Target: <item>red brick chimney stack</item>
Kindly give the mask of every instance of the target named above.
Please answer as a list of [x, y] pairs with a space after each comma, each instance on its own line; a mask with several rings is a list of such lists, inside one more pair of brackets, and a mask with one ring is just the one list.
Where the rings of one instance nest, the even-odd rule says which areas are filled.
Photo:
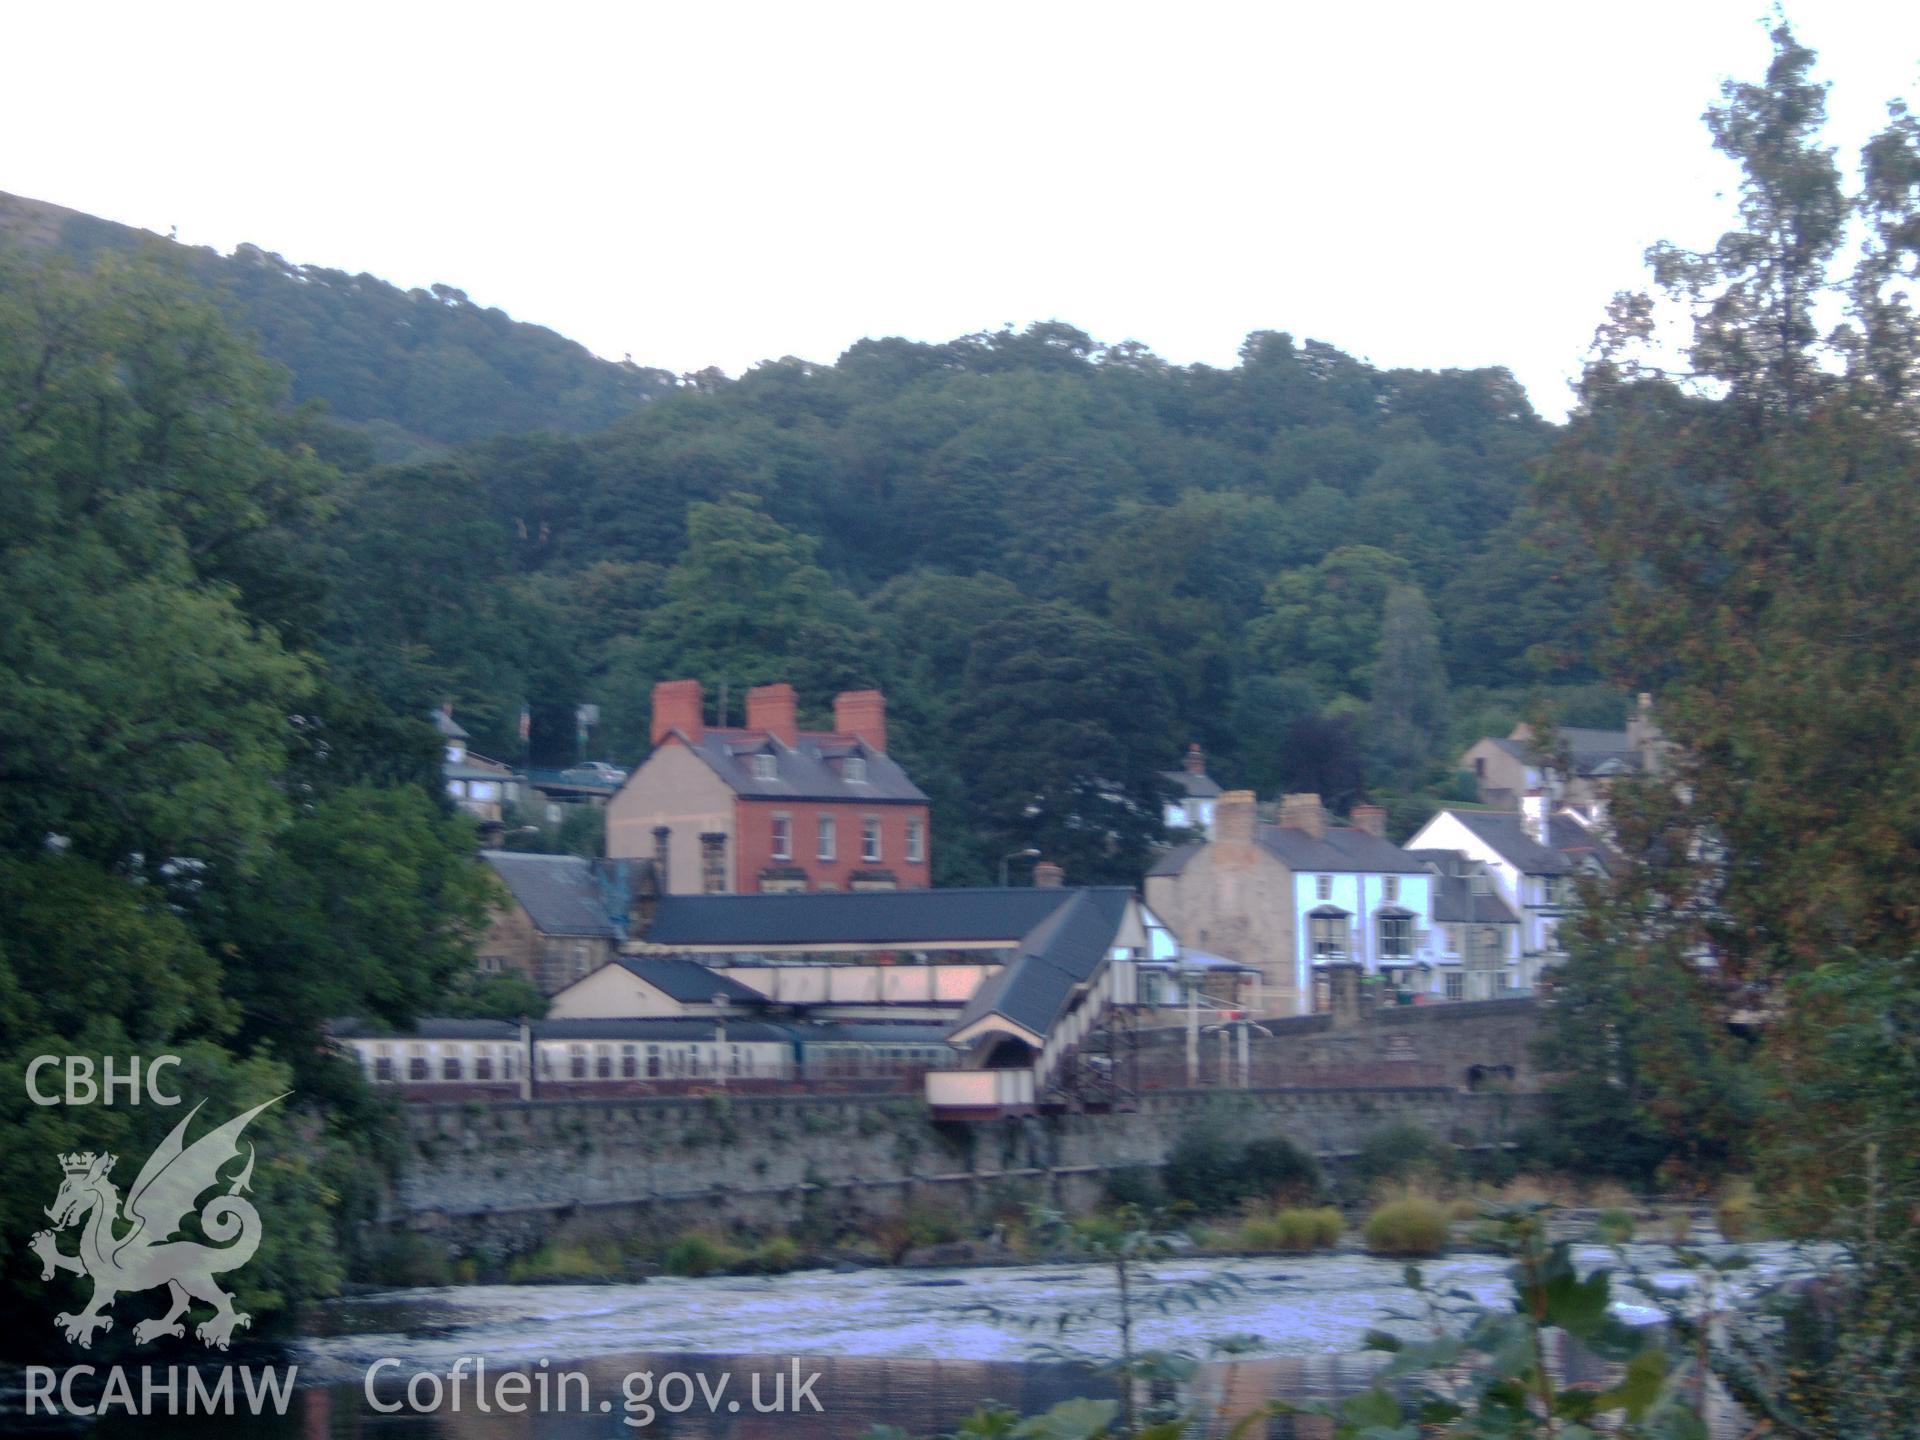
[[690, 743], [699, 744], [704, 736], [704, 698], [701, 683], [693, 679], [659, 682], [653, 689], [651, 743], [657, 747], [675, 730], [682, 732]]
[[836, 733], [855, 736], [874, 750], [884, 754], [887, 750], [886, 705], [884, 694], [877, 689], [841, 693], [834, 700], [834, 729]]
[[1204, 752], [1201, 746], [1197, 743], [1190, 743], [1185, 760], [1185, 767], [1188, 773], [1196, 775], [1204, 775], [1206, 771], [1206, 761]]
[[798, 736], [797, 721], [797, 696], [791, 684], [781, 682], [750, 688], [746, 695], [746, 729], [768, 733], [790, 747], [796, 744]]
[[1060, 888], [1064, 882], [1064, 869], [1055, 862], [1042, 860], [1035, 866], [1033, 874], [1033, 885], [1037, 888]]
[[1383, 808], [1372, 804], [1356, 804], [1351, 808], [1350, 819], [1354, 827], [1376, 838], [1385, 838], [1387, 814]]

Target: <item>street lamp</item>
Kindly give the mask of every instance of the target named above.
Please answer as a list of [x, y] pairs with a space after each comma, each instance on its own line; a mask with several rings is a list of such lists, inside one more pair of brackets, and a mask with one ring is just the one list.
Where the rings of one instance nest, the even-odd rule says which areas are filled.
[[1043, 854], [1038, 848], [1029, 847], [1010, 852], [1001, 858], [999, 872], [1000, 888], [1007, 888], [1009, 884], [1009, 863], [1016, 859], [1026, 859], [1037, 860]]
[[715, 993], [711, 1001], [715, 1008], [717, 1037], [716, 1041], [718, 1082], [721, 1089], [725, 1090], [728, 1083], [729, 1066], [726, 1045], [726, 1019], [723, 1008], [727, 1002], [727, 996], [722, 993]]

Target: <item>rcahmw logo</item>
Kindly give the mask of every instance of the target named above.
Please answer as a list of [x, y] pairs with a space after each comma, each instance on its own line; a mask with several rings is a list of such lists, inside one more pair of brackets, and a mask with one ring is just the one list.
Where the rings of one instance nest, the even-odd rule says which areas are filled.
[[[121, 1294], [165, 1288], [167, 1311], [133, 1326], [133, 1339], [142, 1345], [163, 1336], [185, 1338], [184, 1317], [195, 1300], [213, 1308], [213, 1315], [193, 1328], [195, 1336], [206, 1346], [226, 1351], [234, 1330], [251, 1324], [215, 1278], [244, 1266], [259, 1248], [262, 1221], [247, 1198], [254, 1166], [254, 1147], [240, 1139], [248, 1124], [285, 1094], [255, 1106], [187, 1144], [187, 1132], [202, 1106], [197, 1104], [153, 1151], [123, 1199], [111, 1177], [118, 1157], [86, 1150], [58, 1156], [62, 1180], [53, 1203], [44, 1210], [53, 1228], [35, 1233], [28, 1246], [42, 1260], [42, 1281], [66, 1271], [93, 1281], [91, 1300], [78, 1313], [60, 1312], [53, 1320], [71, 1343], [90, 1348], [96, 1331], [112, 1330], [114, 1320], [106, 1311]], [[199, 1229], [212, 1244], [179, 1237], [185, 1219], [197, 1209]], [[60, 1250], [55, 1232], [80, 1228], [76, 1252]], [[201, 1205], [199, 1197], [218, 1186], [222, 1189]], [[236, 1161], [244, 1162], [228, 1175], [221, 1172]]]

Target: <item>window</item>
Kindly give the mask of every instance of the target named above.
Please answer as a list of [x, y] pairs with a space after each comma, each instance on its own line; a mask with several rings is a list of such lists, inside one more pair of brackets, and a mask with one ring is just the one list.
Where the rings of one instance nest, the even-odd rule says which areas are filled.
[[1397, 902], [1399, 898], [1400, 888], [1399, 876], [1389, 875], [1384, 878], [1384, 897], [1389, 902]]
[[1489, 878], [1484, 872], [1476, 872], [1470, 876], [1470, 894], [1483, 895], [1490, 893]]
[[912, 819], [907, 823], [905, 849], [905, 858], [910, 863], [923, 863], [925, 859], [925, 835], [924, 822], [918, 819]]
[[771, 853], [773, 858], [779, 860], [790, 860], [792, 856], [792, 823], [790, 815], [774, 815], [772, 822], [772, 842]]
[[770, 781], [777, 778], [777, 759], [772, 753], [758, 753], [753, 758], [753, 775], [756, 780]]
[[1316, 887], [1316, 898], [1322, 901], [1326, 901], [1332, 898], [1333, 881], [1331, 875], [1320, 875], [1315, 877]]
[[569, 1075], [571, 1079], [584, 1080], [588, 1075], [588, 1061], [586, 1045], [573, 1043], [569, 1048]]
[[517, 1067], [517, 1062], [513, 1051], [503, 1047], [501, 1054], [500, 1074], [502, 1079], [510, 1081], [516, 1079]]
[[408, 1068], [408, 1078], [413, 1081], [425, 1081], [429, 1075], [425, 1046], [417, 1044], [412, 1047]]
[[629, 1079], [638, 1078], [638, 1047], [633, 1044], [623, 1044], [621, 1052], [621, 1066], [620, 1071], [622, 1078]]
[[457, 1054], [448, 1054], [442, 1060], [442, 1079], [450, 1081], [457, 1081], [461, 1079], [463, 1067], [461, 1057]]
[[1311, 941], [1313, 958], [1317, 961], [1345, 960], [1347, 951], [1347, 923], [1345, 917], [1331, 916], [1313, 916], [1311, 920]]
[[1458, 927], [1448, 926], [1443, 928], [1444, 945], [1446, 954], [1458, 954]]
[[659, 1078], [662, 1073], [661, 1051], [659, 1044], [648, 1044], [646, 1055], [646, 1074], [648, 1078]]
[[611, 1047], [605, 1044], [595, 1046], [595, 1077], [599, 1079], [611, 1079], [613, 1075], [613, 1069]]
[[1404, 964], [1411, 962], [1413, 950], [1411, 917], [1403, 915], [1382, 915], [1379, 919], [1379, 953], [1382, 964]]
[[395, 1077], [395, 1067], [390, 1045], [380, 1045], [374, 1060], [374, 1077], [378, 1082], [391, 1082]]
[[836, 823], [833, 816], [823, 815], [818, 818], [817, 827], [817, 858], [825, 863], [836, 860], [837, 848]]
[[492, 1080], [494, 1071], [494, 1065], [491, 1046], [478, 1047], [474, 1068], [474, 1079], [481, 1081]]
[[1456, 971], [1445, 973], [1445, 998], [1451, 1001], [1463, 1000], [1465, 986], [1464, 975]]
[[843, 767], [843, 779], [849, 783], [867, 783], [867, 762], [864, 756], [851, 755], [846, 758]]
[[862, 824], [862, 860], [869, 863], [879, 862], [882, 858], [881, 824], [879, 818], [870, 816], [864, 818]]

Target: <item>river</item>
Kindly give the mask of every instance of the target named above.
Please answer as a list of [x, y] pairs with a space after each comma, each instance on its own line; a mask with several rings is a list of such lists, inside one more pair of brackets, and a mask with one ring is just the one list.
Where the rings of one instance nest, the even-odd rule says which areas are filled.
[[[805, 1271], [777, 1277], [660, 1279], [629, 1285], [459, 1287], [388, 1292], [321, 1304], [285, 1355], [235, 1357], [235, 1365], [298, 1365], [298, 1387], [283, 1417], [261, 1419], [106, 1415], [90, 1429], [101, 1440], [162, 1436], [413, 1437], [536, 1440], [643, 1434], [710, 1437], [857, 1437], [879, 1422], [920, 1434], [944, 1428], [989, 1398], [1029, 1413], [1076, 1394], [1112, 1393], [1111, 1384], [1066, 1364], [1033, 1362], [1035, 1342], [1054, 1339], [1100, 1355], [1116, 1350], [1112, 1273], [1094, 1266], [1035, 1265], [924, 1270]], [[1202, 1371], [1191, 1399], [1205, 1409], [1243, 1409], [1271, 1396], [1320, 1397], [1364, 1388], [1371, 1363], [1362, 1338], [1370, 1327], [1417, 1333], [1422, 1327], [1390, 1316], [1411, 1306], [1401, 1263], [1349, 1253], [1228, 1259], [1174, 1257], [1147, 1265], [1135, 1343], [1205, 1352], [1212, 1337], [1245, 1336], [1251, 1349]], [[1496, 1306], [1507, 1303], [1506, 1260], [1463, 1253], [1424, 1264], [1429, 1280]], [[1754, 1244], [1727, 1300], [1804, 1270], [1806, 1261], [1786, 1245]], [[1661, 1245], [1628, 1247], [1635, 1264], [1664, 1286], [1689, 1284]], [[1190, 1308], [1180, 1300], [1194, 1282], [1232, 1276], [1232, 1292]], [[1659, 1312], [1629, 1292], [1618, 1307], [1627, 1319], [1654, 1322]], [[1054, 1320], [1064, 1311], [1094, 1311], [1089, 1321], [1056, 1338]], [[1583, 1268], [1612, 1262], [1609, 1251], [1594, 1246], [1575, 1252]]]

